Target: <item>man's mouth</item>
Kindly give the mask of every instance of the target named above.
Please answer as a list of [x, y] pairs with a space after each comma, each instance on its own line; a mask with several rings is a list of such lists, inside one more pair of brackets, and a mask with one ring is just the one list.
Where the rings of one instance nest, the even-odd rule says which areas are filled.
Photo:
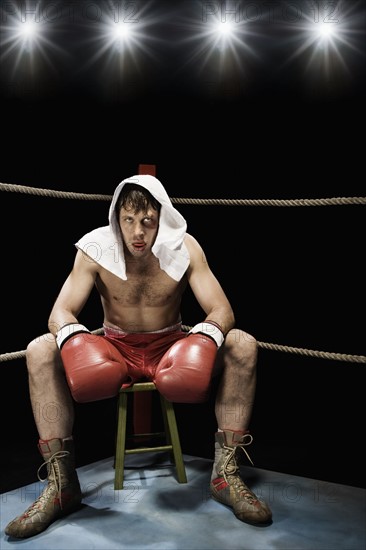
[[132, 246], [135, 250], [140, 251], [144, 250], [145, 246], [146, 248], [146, 243], [144, 242], [136, 242], [132, 243]]

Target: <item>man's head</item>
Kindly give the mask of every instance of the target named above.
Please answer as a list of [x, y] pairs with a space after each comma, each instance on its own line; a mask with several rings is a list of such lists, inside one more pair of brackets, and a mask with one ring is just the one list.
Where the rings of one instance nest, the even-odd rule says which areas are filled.
[[116, 203], [115, 213], [122, 235], [126, 251], [130, 253], [133, 257], [142, 257], [150, 252], [156, 238], [159, 226], [159, 217], [161, 205], [148, 190], [141, 186], [127, 183], [123, 187]]
[[159, 213], [160, 211], [161, 205], [149, 191], [140, 185], [128, 183], [127, 182], [122, 189], [117, 201], [115, 211], [118, 219], [120, 211], [122, 207], [128, 210], [130, 210], [136, 213], [143, 212], [147, 212], [148, 208], [151, 207]]
[[[100, 243], [103, 252], [100, 264], [123, 280], [127, 280], [126, 265], [126, 259], [130, 260], [132, 256], [138, 258], [155, 256], [159, 262], [159, 267], [175, 280], [180, 281], [189, 266], [189, 255], [184, 243], [187, 227], [185, 219], [174, 207], [164, 187], [156, 177], [148, 174], [138, 174], [122, 180], [115, 189], [108, 212], [109, 226], [102, 228], [103, 236]], [[141, 220], [143, 229], [141, 237], [136, 238], [132, 227], [137, 215]], [[113, 245], [107, 245], [109, 239], [113, 240]], [[134, 247], [129, 246], [131, 242], [137, 243]], [[148, 243], [144, 251], [144, 242]]]

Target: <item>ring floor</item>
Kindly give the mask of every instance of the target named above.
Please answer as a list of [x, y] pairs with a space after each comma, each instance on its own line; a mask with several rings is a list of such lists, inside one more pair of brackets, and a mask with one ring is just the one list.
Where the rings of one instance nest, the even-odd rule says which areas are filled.
[[366, 490], [358, 488], [250, 467], [242, 467], [242, 475], [249, 487], [269, 503], [273, 513], [273, 523], [264, 527], [249, 525], [236, 519], [231, 509], [215, 501], [209, 496], [208, 487], [213, 461], [184, 454], [188, 483], [178, 484], [174, 470], [164, 453], [126, 456], [124, 490], [114, 491], [114, 478], [113, 457], [77, 468], [84, 497], [81, 509], [55, 522], [43, 533], [27, 539], [13, 539], [6, 536], [4, 530], [8, 522], [25, 510], [43, 490], [43, 484], [38, 482], [1, 494], [1, 530], [0, 549], [8, 549], [18, 547], [23, 549], [96, 550], [140, 550], [214, 550], [218, 549], [257, 550], [366, 550]]

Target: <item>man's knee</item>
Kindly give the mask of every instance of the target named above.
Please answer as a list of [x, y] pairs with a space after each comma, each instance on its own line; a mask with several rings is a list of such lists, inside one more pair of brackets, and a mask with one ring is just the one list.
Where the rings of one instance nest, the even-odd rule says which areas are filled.
[[36, 338], [29, 343], [26, 349], [26, 358], [28, 369], [39, 366], [47, 362], [60, 362], [60, 355], [54, 337], [51, 333], [48, 333], [43, 335]]
[[232, 357], [244, 361], [256, 361], [257, 356], [258, 352], [258, 343], [255, 337], [248, 333], [240, 329], [235, 328], [230, 330], [226, 336], [225, 341], [225, 346], [227, 351]]

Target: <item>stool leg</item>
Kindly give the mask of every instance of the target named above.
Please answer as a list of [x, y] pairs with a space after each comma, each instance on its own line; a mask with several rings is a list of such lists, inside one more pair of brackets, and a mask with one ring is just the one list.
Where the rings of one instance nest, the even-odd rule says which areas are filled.
[[124, 468], [125, 456], [126, 435], [127, 423], [127, 394], [120, 392], [119, 396], [118, 409], [117, 434], [116, 446], [115, 467], [115, 474], [114, 489], [116, 490], [123, 489]]
[[167, 423], [167, 436], [173, 448], [174, 460], [177, 472], [177, 476], [179, 483], [186, 483], [187, 481], [186, 473], [181, 448], [173, 404], [166, 399], [160, 394], [160, 397], [164, 419]]

